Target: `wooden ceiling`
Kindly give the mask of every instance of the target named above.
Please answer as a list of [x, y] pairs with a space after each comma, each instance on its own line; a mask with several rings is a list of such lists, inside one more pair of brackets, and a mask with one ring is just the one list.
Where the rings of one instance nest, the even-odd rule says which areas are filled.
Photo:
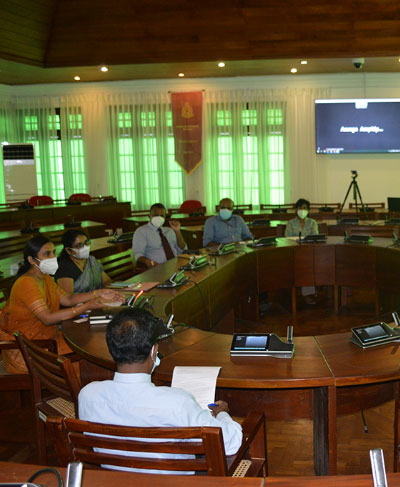
[[[309, 60], [307, 67], [302, 67], [299, 73], [355, 71], [350, 60], [354, 57], [366, 57], [365, 71], [400, 71], [400, 2], [396, 0], [205, 0], [198, 2], [187, 0], [26, 0], [0, 0], [1, 13], [0, 54], [0, 83], [13, 84], [69, 81], [78, 73], [83, 81], [119, 79], [174, 78], [179, 71], [190, 77], [251, 75], [288, 73], [291, 67], [297, 67], [301, 58]], [[99, 65], [107, 65], [111, 70], [107, 73], [99, 73]], [[222, 59], [227, 67], [221, 70], [215, 64]]]

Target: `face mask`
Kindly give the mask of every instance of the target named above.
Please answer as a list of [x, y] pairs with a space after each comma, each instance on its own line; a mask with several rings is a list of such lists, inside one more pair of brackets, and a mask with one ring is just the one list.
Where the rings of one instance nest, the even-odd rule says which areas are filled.
[[151, 222], [153, 226], [154, 226], [158, 229], [159, 228], [164, 224], [165, 220], [166, 219], [161, 216], [155, 216], [151, 218]]
[[[153, 360], [153, 367], [151, 373], [152, 374], [155, 368], [160, 365], [160, 359], [158, 355], [158, 353], [156, 354], [156, 358], [157, 359]], [[153, 346], [151, 354], [152, 353], [153, 353], [154, 346]]]
[[299, 209], [298, 211], [297, 209], [297, 214], [300, 219], [304, 219], [306, 218], [308, 214], [308, 210], [304, 209]]
[[219, 212], [220, 217], [224, 220], [228, 220], [232, 215], [232, 210], [227, 209], [223, 208], [224, 209], [220, 209]]
[[58, 262], [56, 257], [52, 258], [51, 258], [43, 260], [35, 259], [39, 261], [39, 265], [35, 264], [43, 274], [47, 274], [54, 275], [58, 269]]
[[90, 247], [86, 245], [85, 245], [81, 248], [77, 249], [73, 249], [75, 253], [75, 254], [72, 255], [78, 259], [87, 259], [89, 256], [90, 251]]

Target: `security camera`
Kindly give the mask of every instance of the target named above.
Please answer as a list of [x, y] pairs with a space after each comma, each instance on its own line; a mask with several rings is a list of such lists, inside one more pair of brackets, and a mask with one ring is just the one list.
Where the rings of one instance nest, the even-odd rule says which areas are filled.
[[360, 68], [361, 70], [364, 64], [364, 58], [353, 58], [352, 61], [352, 63], [355, 69], [359, 70]]

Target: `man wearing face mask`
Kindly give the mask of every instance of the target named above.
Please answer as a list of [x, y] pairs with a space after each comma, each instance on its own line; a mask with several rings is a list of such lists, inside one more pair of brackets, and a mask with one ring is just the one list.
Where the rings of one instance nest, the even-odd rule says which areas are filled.
[[169, 227], [163, 227], [166, 217], [166, 208], [160, 203], [156, 203], [151, 206], [150, 211], [150, 219], [149, 223], [138, 228], [135, 232], [133, 238], [132, 247], [136, 262], [141, 263], [149, 268], [162, 263], [182, 253], [186, 246], [180, 230], [180, 223], [175, 220], [169, 220]]
[[58, 285], [63, 289], [69, 293], [77, 293], [88, 292], [105, 287], [112, 282], [110, 278], [104, 271], [103, 267], [94, 256], [90, 255], [90, 239], [82, 230], [74, 229], [70, 229], [62, 235], [63, 250], [58, 260], [58, 269], [54, 276]]
[[[154, 369], [160, 362], [157, 355], [158, 347], [157, 341], [158, 320], [146, 310], [135, 308], [120, 311], [107, 326], [106, 338], [109, 351], [118, 368], [113, 379], [100, 382], [91, 382], [82, 389], [78, 398], [80, 419], [99, 423], [140, 427], [194, 427], [207, 426], [220, 427], [222, 431], [226, 454], [231, 455], [237, 452], [242, 442], [242, 427], [229, 416], [227, 402], [217, 401], [211, 410], [202, 409], [191, 394], [182, 389], [167, 387], [156, 387], [151, 381], [151, 375]], [[166, 458], [172, 455], [139, 452], [138, 456]], [[156, 471], [148, 470], [144, 473], [159, 473], [172, 474], [177, 473], [172, 471]], [[173, 458], [187, 458], [187, 456], [173, 454]], [[135, 455], [121, 450], [120, 455]]]
[[[303, 238], [304, 236], [318, 234], [318, 225], [316, 221], [308, 217], [310, 206], [310, 201], [301, 198], [297, 201], [295, 206], [297, 213], [297, 217], [289, 221], [288, 221], [285, 232], [285, 236], [290, 237], [299, 237], [300, 233]], [[314, 296], [316, 291], [314, 286], [302, 287], [302, 294], [307, 304], [313, 305], [317, 303]]]
[[223, 243], [237, 242], [254, 238], [252, 234], [241, 216], [233, 214], [233, 208], [234, 204], [232, 200], [228, 198], [223, 198], [219, 204], [219, 214], [208, 219], [206, 221], [203, 233], [203, 247], [210, 246], [214, 246]]

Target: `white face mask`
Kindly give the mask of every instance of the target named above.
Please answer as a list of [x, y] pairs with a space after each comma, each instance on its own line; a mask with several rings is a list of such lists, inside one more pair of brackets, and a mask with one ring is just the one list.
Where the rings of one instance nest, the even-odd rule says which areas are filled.
[[165, 218], [161, 216], [155, 216], [151, 218], [151, 221], [152, 225], [158, 229], [159, 228], [164, 224], [165, 220]]
[[[155, 368], [160, 365], [160, 359], [158, 355], [158, 352], [156, 355], [156, 359], [154, 360], [153, 358], [153, 367], [151, 373], [151, 374], [153, 373]], [[151, 353], [152, 354], [153, 354], [154, 346], [153, 347]]]
[[297, 214], [300, 219], [304, 219], [306, 218], [308, 214], [308, 210], [304, 209], [299, 209], [298, 211], [297, 209]]
[[43, 260], [35, 259], [39, 261], [39, 265], [35, 264], [43, 274], [48, 274], [53, 275], [57, 272], [58, 268], [58, 262], [56, 257], [52, 258], [50, 258]]
[[86, 245], [85, 244], [82, 248], [76, 249], [72, 249], [75, 253], [72, 255], [78, 259], [87, 259], [89, 256], [90, 250], [90, 246]]
[[232, 215], [232, 210], [224, 208], [222, 209], [220, 209], [219, 212], [220, 217], [224, 220], [228, 220]]

